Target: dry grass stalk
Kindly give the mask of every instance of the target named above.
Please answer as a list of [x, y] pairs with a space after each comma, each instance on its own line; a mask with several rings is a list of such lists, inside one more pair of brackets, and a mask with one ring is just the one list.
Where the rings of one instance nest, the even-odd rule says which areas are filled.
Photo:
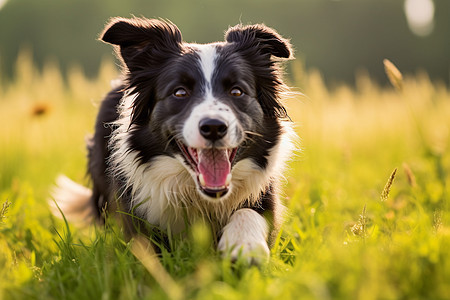
[[4, 219], [9, 207], [11, 203], [7, 201], [5, 203], [4, 202], [0, 211], [0, 222]]
[[436, 210], [434, 213], [433, 220], [433, 225], [435, 232], [438, 232], [439, 230], [442, 226], [442, 219], [441, 212], [440, 210]]
[[403, 164], [403, 168], [406, 175], [407, 179], [408, 182], [411, 187], [416, 187], [416, 180], [414, 174], [408, 164], [404, 163]]
[[397, 168], [396, 167], [390, 176], [381, 194], [381, 201], [383, 201], [383, 202], [388, 200], [389, 195], [391, 187], [395, 178], [396, 172], [397, 172]]
[[366, 227], [367, 223], [366, 208], [366, 203], [363, 208], [362, 212], [357, 223], [356, 224], [352, 226], [351, 230], [354, 235], [357, 236], [364, 238], [366, 237]]
[[160, 262], [150, 242], [144, 238], [139, 236], [134, 239], [131, 250], [135, 256], [143, 265], [164, 291], [170, 299], [174, 300], [183, 299], [182, 292], [180, 288], [170, 275], [165, 269]]
[[384, 59], [383, 62], [385, 70], [385, 72], [391, 84], [399, 91], [401, 91], [403, 87], [403, 78], [402, 74], [392, 62], [387, 59]]

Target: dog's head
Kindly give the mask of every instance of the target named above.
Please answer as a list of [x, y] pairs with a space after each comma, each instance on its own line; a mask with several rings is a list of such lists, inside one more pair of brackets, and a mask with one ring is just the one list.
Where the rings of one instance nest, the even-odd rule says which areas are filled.
[[254, 167], [264, 169], [267, 164], [270, 149], [278, 143], [280, 129], [280, 119], [287, 117], [286, 111], [279, 99], [279, 94], [284, 88], [277, 62], [292, 57], [290, 43], [272, 29], [263, 25], [237, 26], [230, 28], [226, 33], [224, 42], [203, 45], [184, 43], [179, 30], [174, 24], [159, 20], [114, 18], [100, 37], [103, 41], [117, 46], [118, 56], [122, 59], [127, 79], [127, 91], [134, 96], [130, 125], [130, 146], [138, 153], [142, 162], [148, 162], [157, 155], [167, 155], [177, 158], [192, 175], [202, 197], [210, 200], [224, 197], [232, 186], [233, 167], [240, 161], [247, 159], [252, 160]]

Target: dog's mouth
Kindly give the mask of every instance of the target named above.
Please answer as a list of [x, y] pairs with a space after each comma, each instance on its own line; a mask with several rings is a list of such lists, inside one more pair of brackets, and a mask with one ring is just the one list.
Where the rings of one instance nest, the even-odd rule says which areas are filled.
[[198, 185], [203, 193], [212, 198], [220, 198], [227, 194], [229, 190], [231, 182], [231, 170], [232, 164], [237, 152], [237, 148], [222, 148], [224, 149], [215, 148], [199, 149], [186, 146], [182, 142], [177, 141], [178, 146], [186, 159], [196, 174]]

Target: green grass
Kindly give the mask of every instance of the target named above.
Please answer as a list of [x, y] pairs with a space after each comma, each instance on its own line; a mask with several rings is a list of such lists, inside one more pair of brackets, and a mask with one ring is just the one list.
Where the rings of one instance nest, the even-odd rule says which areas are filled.
[[[286, 102], [299, 134], [301, 149], [290, 164], [283, 192], [287, 209], [286, 221], [272, 251], [270, 262], [259, 267], [250, 267], [239, 261], [235, 264], [220, 257], [213, 247], [209, 232], [200, 225], [193, 226], [185, 239], [174, 236], [171, 242], [176, 250], [171, 253], [165, 252], [156, 258], [137, 244], [125, 242], [119, 225], [112, 223], [106, 228], [77, 228], [51, 216], [47, 203], [51, 186], [59, 172], [86, 184], [84, 137], [91, 132], [100, 99], [109, 89], [109, 80], [116, 75], [113, 65], [105, 63], [97, 79], [87, 78], [75, 67], [63, 81], [56, 65], [48, 64], [43, 72], [37, 72], [25, 53], [17, 65], [18, 76], [12, 83], [0, 86], [0, 119], [3, 123], [0, 140], [0, 299], [318, 299], [448, 299], [450, 295], [450, 237], [448, 197], [450, 192], [450, 91], [442, 85], [430, 81], [424, 73], [404, 78], [402, 89], [382, 88], [373, 83], [367, 75], [358, 75], [356, 87], [339, 86], [333, 89], [326, 88], [317, 72], [301, 72], [301, 66], [293, 64], [292, 69], [297, 76], [290, 85], [297, 86], [307, 96], [298, 96]], [[385, 187], [394, 169], [398, 169], [391, 181], [389, 195]]]

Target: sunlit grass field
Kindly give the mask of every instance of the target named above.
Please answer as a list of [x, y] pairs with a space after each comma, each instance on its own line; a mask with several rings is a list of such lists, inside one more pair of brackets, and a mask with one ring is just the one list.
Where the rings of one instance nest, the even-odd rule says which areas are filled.
[[328, 89], [317, 71], [305, 72], [299, 63], [289, 66], [291, 85], [298, 94], [285, 101], [299, 136], [299, 149], [289, 166], [283, 190], [283, 198], [287, 208], [286, 219], [267, 264], [257, 267], [222, 259], [215, 250], [206, 227], [195, 225], [183, 240], [174, 236], [170, 242], [176, 250], [162, 253], [156, 258], [125, 240], [119, 226], [78, 228], [52, 216], [47, 203], [52, 184], [59, 173], [64, 173], [76, 181], [89, 185], [85, 176], [86, 154], [84, 138], [91, 133], [101, 97], [108, 92], [110, 80], [118, 76], [114, 64], [105, 62], [96, 78], [87, 78], [79, 68], [73, 67], [64, 80], [56, 63], [49, 62], [41, 72], [34, 67], [29, 54], [23, 52], [18, 60], [15, 80], [0, 86], [0, 225], [0, 299], [450, 299], [450, 216], [448, 203], [450, 191], [450, 91], [442, 84], [430, 82], [425, 72], [405, 77], [397, 87], [379, 87], [364, 73], [357, 74], [356, 87], [339, 86]]

